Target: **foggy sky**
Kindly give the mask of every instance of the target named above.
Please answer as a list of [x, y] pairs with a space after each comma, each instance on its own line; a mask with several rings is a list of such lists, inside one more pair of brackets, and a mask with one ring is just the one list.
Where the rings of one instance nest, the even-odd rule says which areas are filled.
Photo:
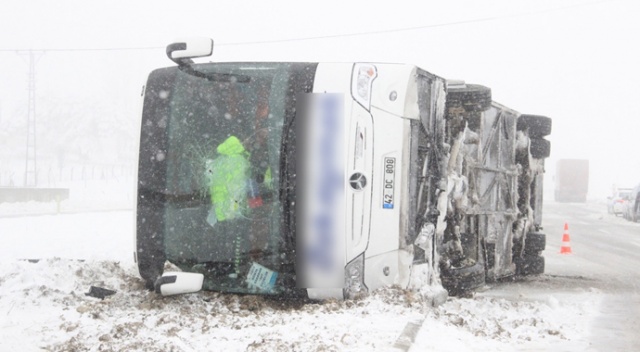
[[[138, 118], [140, 90], [146, 76], [151, 69], [174, 64], [165, 57], [164, 48], [175, 37], [206, 36], [215, 40], [214, 61], [359, 61], [411, 63], [442, 77], [486, 85], [492, 88], [494, 100], [523, 113], [547, 115], [553, 119], [552, 154], [547, 164], [548, 178], [547, 188], [551, 188], [555, 161], [562, 158], [588, 158], [591, 163], [591, 195], [607, 196], [613, 184], [632, 186], [640, 182], [640, 117], [638, 111], [640, 96], [640, 52], [637, 48], [637, 36], [640, 32], [640, 3], [632, 0], [590, 1], [564, 0], [558, 1], [506, 0], [486, 1], [460, 0], [443, 2], [425, 1], [418, 5], [410, 1], [358, 1], [354, 2], [326, 1], [307, 2], [289, 1], [248, 2], [244, 1], [69, 1], [3, 0], [0, 6], [0, 130], [11, 122], [26, 118], [28, 61], [22, 50], [43, 50], [36, 65], [38, 119], [46, 119], [55, 106], [88, 106], [100, 106], [102, 111]], [[0, 141], [0, 149], [22, 151], [25, 146]], [[115, 49], [111, 50], [78, 50], [74, 49]]]

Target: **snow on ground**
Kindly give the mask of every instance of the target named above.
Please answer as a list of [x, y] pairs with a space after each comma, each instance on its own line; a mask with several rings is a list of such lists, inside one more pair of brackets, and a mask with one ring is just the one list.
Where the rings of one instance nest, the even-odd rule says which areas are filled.
[[[589, 322], [594, 320], [603, 295], [597, 290], [582, 289], [565, 296], [543, 289], [564, 284], [559, 277], [543, 276], [534, 283], [523, 282], [495, 286], [470, 298], [450, 298], [441, 306], [431, 307], [416, 294], [391, 288], [378, 291], [361, 300], [319, 303], [280, 301], [263, 297], [230, 295], [206, 292], [174, 297], [161, 297], [144, 289], [133, 264], [133, 211], [117, 211], [50, 215], [0, 217], [0, 351], [218, 351], [351, 351], [392, 350], [407, 324], [422, 325], [410, 350], [465, 351], [559, 350], [582, 351], [588, 348]], [[117, 290], [116, 294], [102, 300], [85, 295], [92, 285]], [[541, 283], [541, 290], [530, 290]], [[42, 259], [36, 262], [24, 259]]]
[[[585, 326], [579, 321], [566, 321], [565, 316], [588, 318], [590, 302], [584, 301], [563, 307], [552, 296], [543, 301], [515, 301], [492, 297], [451, 298], [444, 304], [435, 308], [425, 305], [416, 294], [391, 288], [378, 291], [363, 300], [325, 303], [283, 302], [262, 297], [230, 295], [208, 292], [172, 297], [162, 297], [145, 290], [132, 265], [125, 265], [110, 261], [81, 261], [65, 259], [47, 259], [36, 262], [8, 260], [0, 262], [0, 351], [116, 351], [133, 350], [156, 351], [297, 351], [390, 350], [408, 322], [425, 320], [412, 350], [460, 351], [465, 350], [508, 350], [533, 348], [550, 344], [578, 349]], [[116, 294], [102, 300], [84, 295], [92, 285], [117, 290]], [[589, 294], [589, 299], [596, 299], [598, 294]]]
[[11, 258], [16, 259], [51, 258], [56, 257], [74, 259], [112, 260], [133, 262], [134, 240], [133, 234], [134, 228], [134, 213], [130, 211], [101, 212], [55, 215], [25, 216], [0, 218], [0, 258], [7, 259]]

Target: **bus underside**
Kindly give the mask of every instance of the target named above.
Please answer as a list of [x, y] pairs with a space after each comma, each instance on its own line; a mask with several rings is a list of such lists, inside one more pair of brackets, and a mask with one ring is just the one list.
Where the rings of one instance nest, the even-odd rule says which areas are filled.
[[[449, 87], [447, 104], [446, 129], [447, 142], [450, 152], [445, 158], [447, 180], [446, 197], [442, 197], [441, 209], [446, 209], [444, 220], [447, 226], [439, 246], [441, 275], [443, 284], [450, 294], [463, 294], [495, 280], [516, 275], [528, 275], [539, 274], [544, 271], [544, 258], [540, 255], [545, 246], [545, 235], [541, 233], [542, 181], [544, 170], [544, 159], [549, 155], [549, 144], [542, 137], [550, 132], [550, 119], [540, 116], [522, 115], [491, 100], [489, 89], [481, 86], [467, 85], [461, 87]], [[539, 144], [543, 144], [547, 148], [541, 150]]]

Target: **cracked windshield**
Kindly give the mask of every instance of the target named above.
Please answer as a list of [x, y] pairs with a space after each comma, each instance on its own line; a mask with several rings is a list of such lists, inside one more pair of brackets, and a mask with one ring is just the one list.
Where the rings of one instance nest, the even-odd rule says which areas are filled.
[[[272, 285], [262, 286], [247, 277], [250, 271], [263, 270], [274, 276], [287, 261], [287, 244], [281, 230], [279, 221], [283, 206], [280, 201], [278, 174], [288, 75], [287, 67], [283, 65], [246, 66], [228, 65], [217, 70], [202, 68], [203, 77], [179, 72], [171, 91], [164, 93], [170, 110], [166, 130], [166, 188], [167, 202], [164, 208], [166, 258], [186, 271], [205, 273], [205, 288], [237, 292], [249, 292], [253, 290], [273, 291], [277, 289]], [[223, 73], [225, 78], [214, 76]]]

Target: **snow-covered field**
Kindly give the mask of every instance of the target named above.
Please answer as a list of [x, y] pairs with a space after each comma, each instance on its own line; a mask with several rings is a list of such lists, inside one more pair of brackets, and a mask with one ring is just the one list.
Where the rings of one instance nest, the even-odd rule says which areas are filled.
[[[131, 265], [110, 261], [80, 261], [64, 259], [46, 259], [38, 262], [3, 260], [0, 264], [0, 351], [130, 351], [294, 351], [391, 350], [407, 324], [422, 321], [422, 327], [411, 350], [436, 350], [441, 351], [538, 349], [553, 346], [568, 350], [582, 350], [586, 345], [582, 339], [598, 299], [598, 292], [587, 292], [573, 304], [565, 305], [553, 296], [540, 300], [515, 300], [478, 295], [474, 298], [450, 298], [445, 304], [434, 308], [426, 305], [414, 294], [390, 288], [376, 292], [368, 298], [356, 301], [313, 303], [281, 302], [254, 296], [225, 295], [208, 292], [165, 298], [144, 290]], [[91, 286], [107, 287], [118, 292], [102, 300], [84, 295]]]
[[[595, 319], [603, 294], [595, 289], [577, 289], [569, 294], [554, 293], [553, 286], [564, 284], [564, 279], [548, 276], [532, 279], [536, 281], [499, 284], [470, 298], [450, 298], [442, 305], [433, 308], [416, 294], [391, 288], [375, 292], [367, 298], [355, 301], [312, 303], [276, 301], [262, 297], [229, 295], [205, 292], [174, 297], [162, 297], [144, 290], [133, 263], [133, 211], [116, 211], [51, 215], [0, 217], [0, 351], [337, 351], [402, 350], [403, 342], [412, 336], [402, 334], [419, 327], [411, 351], [435, 350], [440, 351], [584, 350], [589, 348], [588, 337], [590, 323]], [[84, 295], [93, 286], [117, 290], [116, 294], [103, 300]]]

